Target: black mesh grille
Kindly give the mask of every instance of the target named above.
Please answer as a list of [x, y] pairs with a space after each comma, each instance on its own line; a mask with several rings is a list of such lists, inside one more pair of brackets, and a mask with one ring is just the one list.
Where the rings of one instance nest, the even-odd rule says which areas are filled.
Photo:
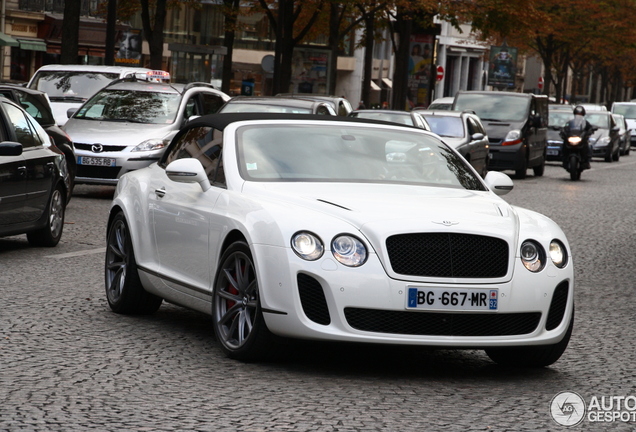
[[528, 334], [533, 332], [538, 326], [541, 316], [540, 312], [523, 313], [471, 314], [458, 314], [442, 313], [395, 311], [349, 308], [345, 308], [345, 316], [349, 325], [356, 329], [363, 331], [409, 335], [452, 336], [499, 336]]
[[569, 283], [566, 280], [557, 286], [553, 294], [553, 296], [548, 313], [546, 324], [546, 330], [552, 330], [559, 326], [563, 318], [566, 309], [569, 287]]
[[445, 233], [416, 233], [395, 235], [388, 238], [386, 243], [389, 259], [393, 270], [399, 274], [415, 276], [467, 278], [494, 278], [506, 276], [508, 266], [509, 250], [507, 242], [499, 238], [467, 234]]
[[322, 287], [318, 281], [312, 277], [305, 274], [298, 274], [297, 280], [300, 298], [304, 313], [311, 320], [319, 324], [325, 325], [329, 325], [331, 321], [325, 296]]
[[[102, 152], [115, 152], [122, 151], [126, 149], [125, 145], [120, 146], [114, 145], [102, 145]], [[74, 145], [76, 149], [92, 151], [93, 144], [79, 143], [75, 142]]]
[[89, 178], [104, 179], [116, 179], [121, 167], [109, 167], [93, 166], [77, 165], [77, 171], [76, 176], [79, 177]]

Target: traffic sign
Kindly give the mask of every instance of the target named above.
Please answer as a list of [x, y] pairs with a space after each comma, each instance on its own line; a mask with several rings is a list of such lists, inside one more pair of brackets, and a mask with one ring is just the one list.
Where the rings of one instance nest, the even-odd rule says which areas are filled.
[[540, 76], [538, 79], [538, 89], [541, 90], [543, 89], [544, 85], [544, 81], [543, 77]]
[[442, 80], [444, 77], [444, 70], [443, 66], [439, 65], [437, 67], [437, 74], [436, 78], [438, 82]]

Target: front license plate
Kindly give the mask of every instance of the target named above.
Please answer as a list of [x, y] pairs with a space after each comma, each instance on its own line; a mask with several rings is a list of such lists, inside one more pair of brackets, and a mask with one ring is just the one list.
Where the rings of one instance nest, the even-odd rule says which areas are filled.
[[91, 157], [83, 156], [79, 156], [77, 163], [81, 165], [101, 166], [114, 167], [116, 166], [116, 159], [111, 158]]
[[498, 289], [459, 289], [437, 288], [408, 287], [407, 309], [436, 310], [465, 310], [498, 311]]
[[549, 150], [549, 148], [546, 152], [547, 155], [555, 155], [555, 156], [559, 154], [558, 150]]

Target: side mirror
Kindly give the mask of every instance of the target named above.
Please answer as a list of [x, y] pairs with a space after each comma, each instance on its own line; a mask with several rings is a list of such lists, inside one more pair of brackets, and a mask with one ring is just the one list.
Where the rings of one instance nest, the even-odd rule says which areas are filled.
[[169, 179], [176, 182], [185, 183], [199, 183], [204, 192], [211, 188], [209, 180], [201, 163], [198, 159], [192, 158], [185, 158], [183, 159], [179, 159], [172, 162], [166, 167], [166, 173]]
[[500, 172], [494, 171], [489, 171], [486, 176], [484, 180], [488, 188], [494, 192], [497, 195], [501, 196], [506, 194], [512, 190], [514, 186], [512, 180], [505, 174]]
[[69, 108], [67, 111], [67, 118], [71, 118], [78, 110], [77, 106], [72, 108]]
[[472, 140], [474, 141], [478, 141], [484, 139], [484, 134], [480, 133], [474, 133], [471, 137]]
[[8, 141], [0, 143], [0, 156], [21, 156], [23, 149], [22, 144], [15, 142]]

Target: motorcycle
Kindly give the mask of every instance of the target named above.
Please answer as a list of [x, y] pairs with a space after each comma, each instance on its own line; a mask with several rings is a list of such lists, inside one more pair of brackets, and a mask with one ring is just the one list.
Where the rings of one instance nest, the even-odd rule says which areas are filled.
[[564, 140], [563, 145], [563, 159], [564, 167], [570, 174], [570, 178], [574, 181], [579, 180], [582, 172], [587, 168], [584, 162], [583, 152], [587, 149], [588, 161], [589, 164], [589, 138], [597, 128], [591, 128], [585, 129], [586, 122], [582, 117], [571, 120], [561, 131], [561, 136]]

